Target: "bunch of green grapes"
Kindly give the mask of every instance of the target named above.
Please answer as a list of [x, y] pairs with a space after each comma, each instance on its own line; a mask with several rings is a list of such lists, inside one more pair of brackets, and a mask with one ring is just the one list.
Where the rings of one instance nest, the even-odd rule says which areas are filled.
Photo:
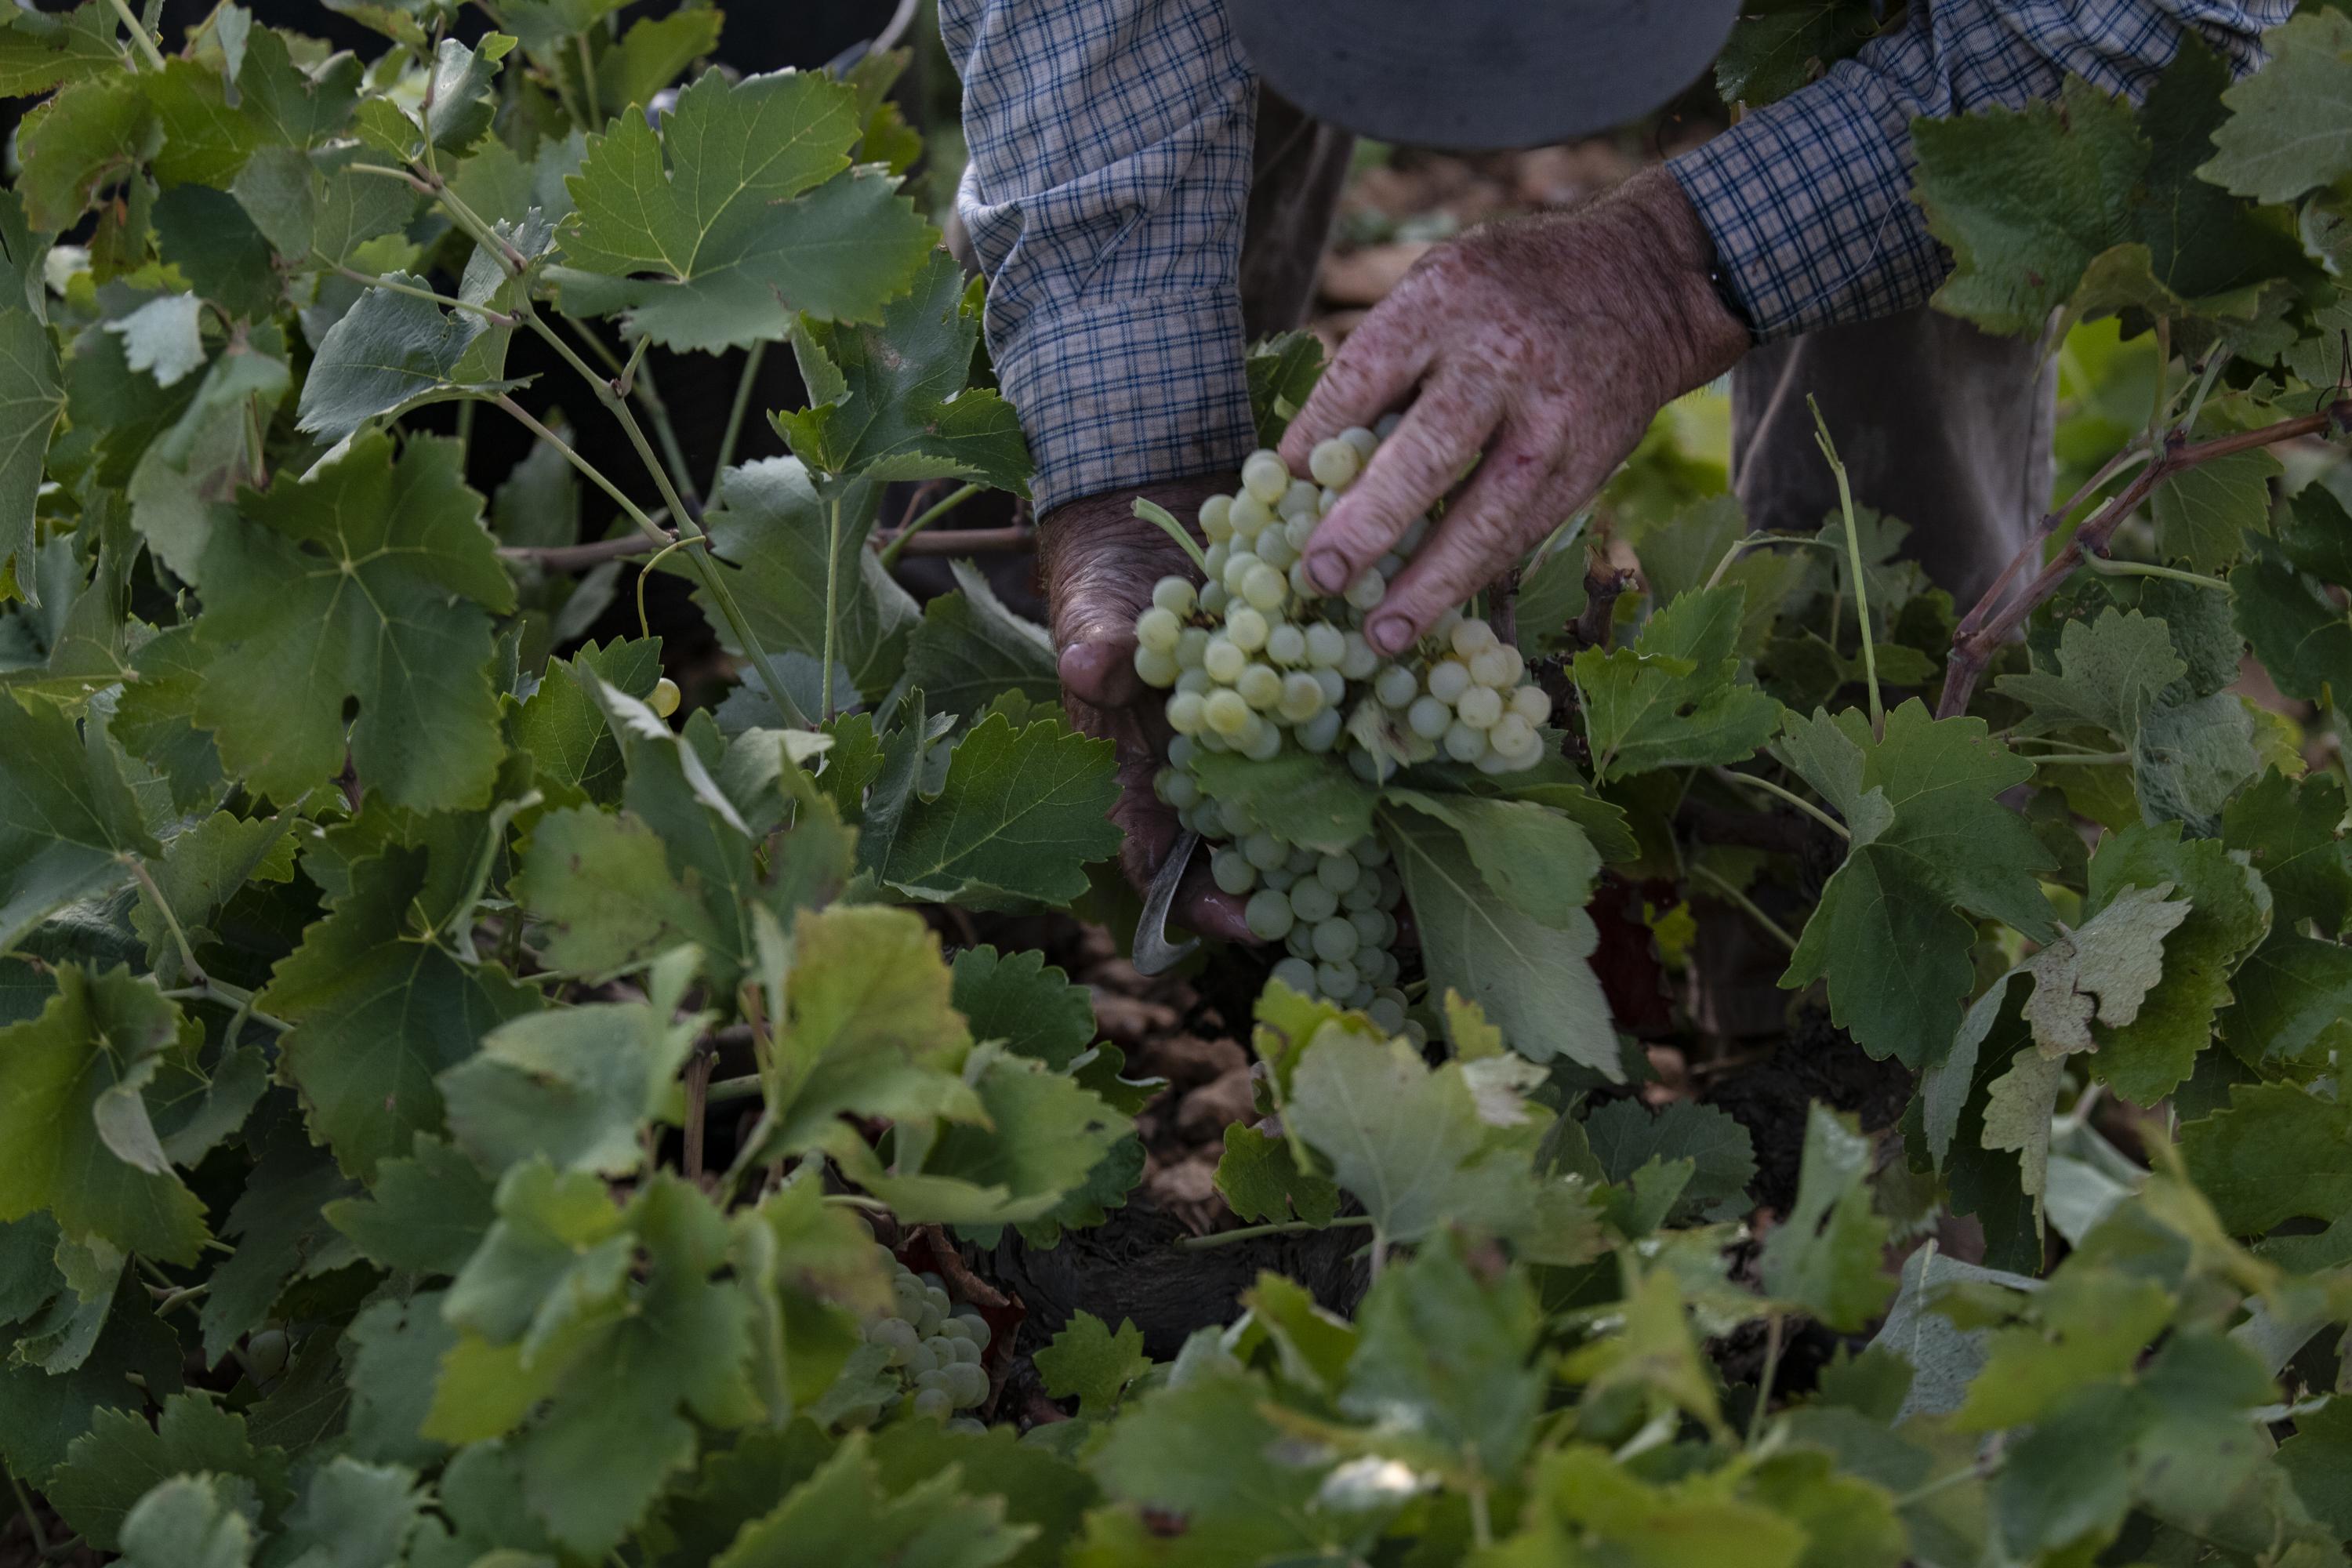
[[[911, 1271], [892, 1257], [895, 1314], [868, 1322], [864, 1332], [868, 1343], [886, 1350], [901, 1384], [901, 1397], [917, 1415], [950, 1419], [950, 1427], [982, 1431], [981, 1423], [956, 1413], [973, 1410], [987, 1402], [991, 1381], [981, 1363], [992, 1335], [987, 1322], [974, 1312], [955, 1313], [953, 1301], [939, 1275]], [[869, 1421], [885, 1414], [879, 1406], [861, 1415]]]
[[1231, 752], [1265, 762], [1290, 749], [1343, 755], [1359, 776], [1381, 784], [1403, 766], [1444, 757], [1493, 774], [1524, 770], [1543, 760], [1549, 696], [1527, 679], [1523, 658], [1483, 620], [1451, 610], [1421, 642], [1385, 660], [1365, 640], [1361, 625], [1429, 532], [1429, 518], [1417, 519], [1387, 553], [1335, 598], [1318, 593], [1302, 561], [1314, 529], [1368, 464], [1381, 437], [1360, 426], [1314, 447], [1307, 478], [1294, 478], [1277, 453], [1260, 449], [1244, 462], [1240, 492], [1210, 497], [1199, 510], [1207, 581], [1164, 577], [1136, 624], [1135, 669], [1147, 683], [1171, 692], [1164, 710], [1176, 737], [1156, 788], [1187, 826], [1221, 844], [1212, 868], [1226, 892], [1247, 897], [1250, 929], [1264, 940], [1287, 942], [1290, 952], [1276, 973], [1298, 990], [1370, 1011], [1391, 1031], [1404, 1024], [1392, 946], [1401, 886], [1374, 838], [1333, 856], [1286, 843], [1232, 802], [1208, 799], [1190, 763], [1202, 752]]

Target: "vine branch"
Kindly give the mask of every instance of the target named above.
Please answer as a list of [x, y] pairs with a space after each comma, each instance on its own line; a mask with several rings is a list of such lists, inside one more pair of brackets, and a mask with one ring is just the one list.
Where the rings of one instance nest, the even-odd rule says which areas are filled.
[[[2319, 412], [2193, 444], [2177, 428], [2145, 468], [2080, 526], [2073, 539], [2021, 590], [2011, 595], [2010, 585], [2038, 557], [2047, 532], [2039, 530], [1956, 630], [1937, 717], [1949, 718], [1965, 711], [1979, 679], [1997, 647], [2090, 556], [2104, 556], [2115, 531], [2167, 479], [2202, 464], [2307, 436], [2352, 430], [2352, 399], [2340, 399]], [[2053, 530], [2069, 506], [2043, 520]]]

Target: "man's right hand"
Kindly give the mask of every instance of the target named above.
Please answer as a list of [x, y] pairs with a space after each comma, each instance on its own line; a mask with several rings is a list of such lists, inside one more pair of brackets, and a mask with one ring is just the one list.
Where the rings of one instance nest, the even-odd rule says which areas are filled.
[[[1234, 476], [1222, 473], [1082, 498], [1057, 507], [1040, 521], [1041, 561], [1066, 706], [1076, 728], [1117, 745], [1121, 793], [1111, 817], [1126, 835], [1121, 866], [1136, 887], [1146, 885], [1166, 858], [1179, 831], [1174, 810], [1158, 800], [1151, 788], [1171, 735], [1162, 715], [1164, 696], [1145, 684], [1134, 671], [1134, 625], [1160, 577], [1196, 575], [1192, 563], [1174, 542], [1132, 512], [1139, 495], [1153, 500], [1190, 524], [1205, 497], [1236, 488]], [[1214, 887], [1205, 854], [1197, 858], [1173, 905], [1172, 919], [1200, 934], [1249, 942], [1241, 901]]]

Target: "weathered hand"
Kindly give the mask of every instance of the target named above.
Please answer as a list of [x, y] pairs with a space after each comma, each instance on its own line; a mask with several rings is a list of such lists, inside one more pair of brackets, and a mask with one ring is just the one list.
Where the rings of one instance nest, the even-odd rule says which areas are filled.
[[[1230, 474], [1139, 487], [1067, 502], [1040, 520], [1042, 563], [1066, 705], [1078, 729], [1117, 744], [1121, 795], [1111, 815], [1125, 834], [1122, 867], [1138, 888], [1147, 884], [1171, 847], [1178, 831], [1174, 812], [1155, 797], [1150, 785], [1171, 735], [1162, 717], [1162, 695], [1145, 685], [1134, 672], [1134, 624], [1160, 576], [1196, 574], [1181, 550], [1156, 528], [1132, 515], [1135, 497], [1144, 495], [1189, 522], [1207, 495], [1234, 488]], [[1240, 900], [1220, 891], [1208, 876], [1208, 856], [1201, 855], [1172, 907], [1175, 920], [1198, 933], [1249, 942]]]
[[1446, 494], [1471, 459], [1484, 457], [1412, 563], [1398, 575], [1366, 629], [1375, 648], [1393, 654], [1493, 579], [1590, 499], [1639, 441], [1659, 406], [1724, 372], [1748, 346], [1745, 330], [1718, 300], [1706, 276], [1709, 239], [1674, 178], [1661, 169], [1637, 177], [1613, 195], [1577, 211], [1485, 226], [1428, 254], [1349, 337], [1284, 437], [1282, 455], [1299, 472], [1314, 445], [1412, 399], [1394, 432], [1312, 536], [1307, 570], [1327, 591], [1338, 592], [1384, 554], [1412, 521]]

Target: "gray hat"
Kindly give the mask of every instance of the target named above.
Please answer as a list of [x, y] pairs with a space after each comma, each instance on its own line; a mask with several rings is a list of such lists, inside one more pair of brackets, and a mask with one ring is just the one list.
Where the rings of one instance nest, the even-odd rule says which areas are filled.
[[1227, 0], [1232, 25], [1254, 64], [1274, 89], [1314, 116], [1361, 134], [1410, 144], [1464, 149], [1543, 145], [1593, 132], [1654, 110], [1694, 80], [1719, 50], [1738, 13], [1739, 0]]

